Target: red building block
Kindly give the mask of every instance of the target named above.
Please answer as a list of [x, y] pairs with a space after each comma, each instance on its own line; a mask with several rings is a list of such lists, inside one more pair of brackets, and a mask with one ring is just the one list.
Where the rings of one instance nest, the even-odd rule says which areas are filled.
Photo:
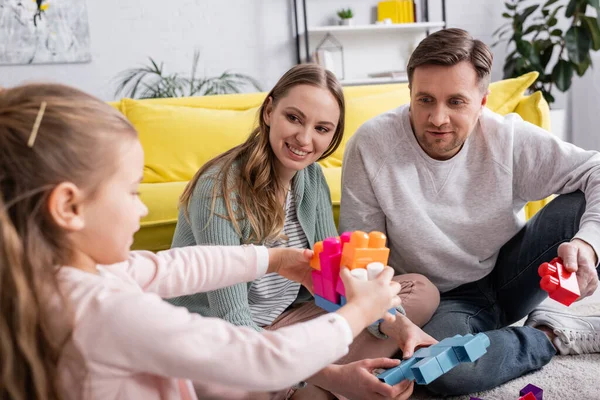
[[385, 247], [386, 237], [383, 233], [374, 231], [369, 234], [361, 231], [356, 231], [351, 234], [350, 241], [343, 246], [341, 264], [351, 269], [360, 268], [365, 268], [370, 262], [380, 262], [387, 266], [389, 254], [389, 249]]
[[531, 391], [524, 396], [519, 398], [519, 400], [536, 400], [536, 398], [535, 396]]
[[545, 263], [541, 264], [537, 271], [542, 278], [540, 284], [541, 288], [549, 293], [549, 297], [567, 306], [571, 305], [576, 299], [580, 297], [580, 292], [577, 280], [576, 274], [568, 272], [564, 266], [562, 260], [558, 256], [549, 263]]

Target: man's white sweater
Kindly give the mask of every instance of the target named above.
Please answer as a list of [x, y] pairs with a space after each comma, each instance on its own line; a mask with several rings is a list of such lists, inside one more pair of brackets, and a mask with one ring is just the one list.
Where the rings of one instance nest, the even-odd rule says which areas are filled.
[[516, 113], [504, 117], [486, 109], [461, 149], [453, 158], [443, 161], [432, 159], [422, 150], [413, 133], [409, 117], [409, 106], [405, 105], [366, 122], [349, 141], [344, 153], [340, 223], [340, 231], [361, 230], [368, 232], [374, 230], [386, 233], [390, 250], [389, 264], [399, 273], [420, 273], [426, 275], [443, 293], [467, 282], [476, 281], [490, 273], [494, 267], [500, 248], [525, 225], [523, 207], [529, 201], [542, 199], [552, 194], [559, 194], [582, 190], [585, 194], [587, 205], [576, 236], [590, 244], [599, 255], [600, 247], [600, 153], [587, 151], [558, 139], [543, 129], [524, 121]]

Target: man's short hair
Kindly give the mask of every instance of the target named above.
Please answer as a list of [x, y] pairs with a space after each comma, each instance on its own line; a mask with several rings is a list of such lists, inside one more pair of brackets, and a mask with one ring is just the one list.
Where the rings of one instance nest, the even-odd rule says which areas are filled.
[[476, 70], [480, 86], [483, 91], [487, 90], [490, 80], [493, 59], [493, 55], [489, 47], [481, 41], [473, 38], [467, 31], [456, 28], [451, 28], [438, 31], [428, 36], [421, 41], [410, 57], [407, 68], [409, 84], [410, 88], [415, 68], [424, 65], [433, 65], [452, 66], [464, 61], [469, 62]]

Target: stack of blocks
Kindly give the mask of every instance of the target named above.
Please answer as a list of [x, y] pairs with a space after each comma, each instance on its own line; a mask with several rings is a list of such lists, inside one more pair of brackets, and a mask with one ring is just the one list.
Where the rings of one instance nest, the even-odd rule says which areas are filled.
[[403, 361], [397, 367], [383, 371], [377, 375], [378, 379], [383, 382], [394, 385], [404, 380], [414, 380], [419, 384], [426, 385], [452, 369], [458, 364], [466, 362], [474, 362], [486, 353], [490, 343], [489, 338], [483, 333], [479, 333], [474, 336], [470, 334], [464, 336], [458, 335], [451, 338], [447, 338], [432, 346], [417, 350], [411, 358]]
[[[517, 400], [543, 400], [543, 390], [535, 385], [529, 384], [521, 390], [520, 395], [521, 397]], [[483, 399], [472, 397], [470, 397], [470, 400], [483, 400]]]
[[556, 257], [549, 263], [545, 263], [541, 264], [537, 271], [542, 278], [540, 284], [541, 288], [549, 293], [549, 297], [567, 306], [571, 305], [576, 299], [580, 297], [580, 291], [576, 275], [575, 273], [568, 272], [564, 266], [561, 258]]
[[[312, 274], [315, 301], [316, 305], [330, 312], [334, 312], [345, 304], [345, 289], [340, 276], [341, 265], [350, 269], [352, 274], [360, 279], [374, 279], [387, 263], [389, 255], [389, 249], [385, 247], [386, 237], [383, 233], [374, 231], [368, 234], [362, 231], [344, 232], [340, 237], [328, 238], [321, 242], [317, 242], [313, 248], [314, 254], [310, 264], [313, 269]], [[395, 309], [389, 312], [395, 313]]]

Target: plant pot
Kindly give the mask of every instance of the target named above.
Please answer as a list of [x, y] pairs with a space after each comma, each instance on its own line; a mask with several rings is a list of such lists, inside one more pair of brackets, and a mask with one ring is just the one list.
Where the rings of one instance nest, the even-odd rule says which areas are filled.
[[349, 26], [354, 25], [354, 21], [353, 18], [349, 18], [345, 19], [341, 19], [339, 22], [340, 25]]

